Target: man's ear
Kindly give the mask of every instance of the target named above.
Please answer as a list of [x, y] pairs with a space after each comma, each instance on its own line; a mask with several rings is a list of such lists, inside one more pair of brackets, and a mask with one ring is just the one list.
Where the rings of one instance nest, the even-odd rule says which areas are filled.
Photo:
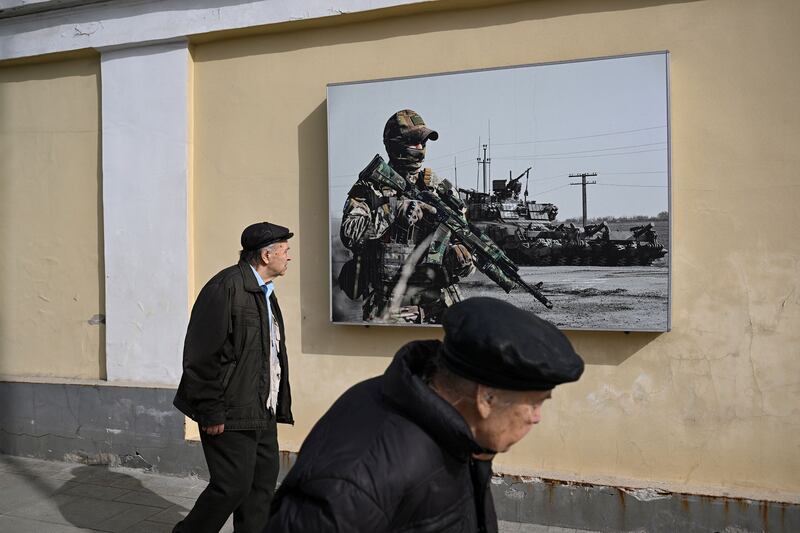
[[487, 419], [493, 410], [495, 399], [493, 389], [478, 383], [475, 393], [476, 394], [475, 403], [479, 416], [483, 419]]
[[268, 249], [265, 248], [261, 250], [260, 254], [260, 258], [262, 263], [267, 264], [269, 263], [269, 253]]

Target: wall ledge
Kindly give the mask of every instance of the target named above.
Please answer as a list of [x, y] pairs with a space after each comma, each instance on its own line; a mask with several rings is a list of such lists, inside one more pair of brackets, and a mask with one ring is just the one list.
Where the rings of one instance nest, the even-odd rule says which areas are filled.
[[117, 380], [111, 381], [98, 379], [80, 378], [68, 378], [44, 376], [22, 376], [6, 375], [0, 374], [0, 383], [52, 384], [60, 384], [80, 386], [103, 387], [142, 388], [143, 389], [162, 389], [173, 390], [177, 389], [177, 384], [170, 384], [151, 382]]
[[0, 0], [0, 19], [28, 15], [35, 13], [47, 12], [51, 11], [107, 1], [109, 0]]
[[243, 3], [233, 3], [220, 0], [200, 0], [188, 3], [182, 0], [165, 0], [157, 2], [128, 2], [116, 1], [97, 3], [85, 0], [72, 2], [38, 1], [35, 5], [21, 6], [27, 2], [8, 0], [0, 4], [0, 16], [3, 20], [0, 30], [0, 61], [89, 48], [97, 49], [160, 41], [199, 34], [334, 17], [397, 7], [432, 4], [441, 0], [335, 0], [327, 2], [312, 0], [259, 0]]
[[557, 472], [549, 472], [536, 475], [522, 475], [495, 464], [494, 470], [495, 476], [514, 483], [539, 483], [564, 486], [606, 488], [622, 491], [636, 498], [641, 495], [645, 501], [650, 495], [667, 494], [707, 498], [718, 498], [736, 500], [749, 500], [783, 504], [800, 505], [800, 494], [793, 492], [758, 488], [736, 487], [702, 484], [692, 484], [648, 479], [648, 480], [610, 476], [578, 476]]
[[651, 488], [637, 489], [630, 487], [568, 482], [556, 480], [494, 474], [491, 487], [499, 519], [509, 521], [590, 530], [662, 533], [679, 531], [689, 533], [714, 531], [737, 532], [763, 532], [788, 533], [800, 530], [800, 506], [793, 502], [725, 495], [707, 495], [684, 491], [675, 492]]

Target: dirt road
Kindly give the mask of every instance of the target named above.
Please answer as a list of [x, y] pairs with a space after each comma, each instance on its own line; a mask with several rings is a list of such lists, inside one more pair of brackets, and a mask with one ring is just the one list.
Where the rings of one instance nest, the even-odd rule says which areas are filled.
[[548, 319], [563, 329], [600, 329], [634, 331], [665, 331], [668, 325], [668, 268], [663, 265], [642, 267], [593, 267], [587, 266], [521, 267], [520, 272], [524, 280], [530, 284], [543, 281], [543, 292], [554, 304], [553, 309], [547, 309], [529, 294], [515, 290], [506, 295], [480, 272], [459, 283], [465, 297], [483, 295], [505, 299]]

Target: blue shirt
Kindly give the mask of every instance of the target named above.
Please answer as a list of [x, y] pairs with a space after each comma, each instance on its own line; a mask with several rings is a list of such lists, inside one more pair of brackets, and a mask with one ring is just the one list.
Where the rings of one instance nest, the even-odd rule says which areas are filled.
[[267, 283], [263, 281], [263, 280], [256, 270], [252, 265], [249, 265], [261, 289], [265, 294], [268, 312], [268, 323], [270, 326], [270, 333], [273, 324], [273, 320], [270, 302], [270, 297], [274, 289], [274, 283], [271, 281]]

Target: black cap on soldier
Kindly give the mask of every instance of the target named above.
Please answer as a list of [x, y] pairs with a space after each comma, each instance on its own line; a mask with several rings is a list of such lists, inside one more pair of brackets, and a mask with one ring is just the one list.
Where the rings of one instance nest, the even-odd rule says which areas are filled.
[[443, 317], [442, 323], [445, 333], [442, 349], [442, 355], [445, 366], [454, 373], [476, 382], [501, 389], [525, 391], [530, 390], [549, 390], [560, 384], [578, 380], [584, 369], [584, 363], [564, 334], [547, 321], [504, 301], [487, 297], [476, 297], [459, 302], [448, 308]]
[[241, 236], [241, 244], [243, 251], [257, 250], [274, 243], [287, 240], [294, 235], [286, 227], [270, 223], [265, 221], [253, 224], [244, 229]]

